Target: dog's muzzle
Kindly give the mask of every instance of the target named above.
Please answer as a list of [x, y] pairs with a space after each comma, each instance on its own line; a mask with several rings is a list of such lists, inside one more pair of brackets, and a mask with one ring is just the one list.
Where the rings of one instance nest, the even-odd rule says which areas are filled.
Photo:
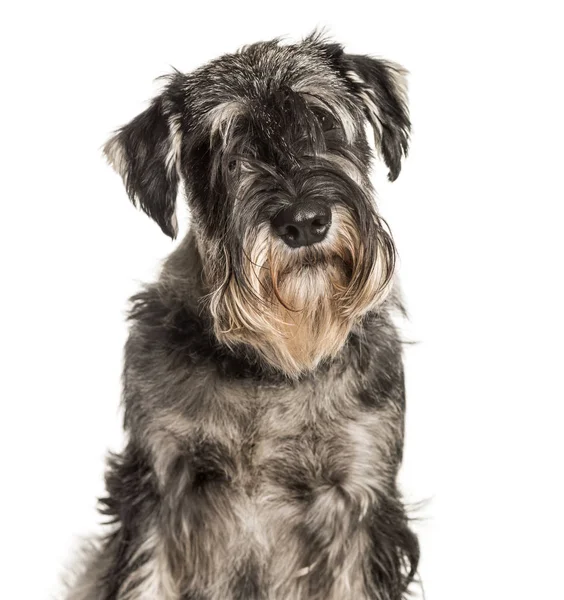
[[310, 201], [303, 201], [295, 203], [280, 211], [272, 218], [271, 223], [275, 232], [289, 247], [296, 248], [311, 245], [322, 241], [331, 227], [331, 209], [318, 202]]

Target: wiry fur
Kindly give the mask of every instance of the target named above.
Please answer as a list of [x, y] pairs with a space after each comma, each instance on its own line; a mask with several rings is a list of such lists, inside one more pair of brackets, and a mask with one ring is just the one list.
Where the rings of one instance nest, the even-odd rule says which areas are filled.
[[339, 352], [356, 320], [387, 294], [394, 257], [391, 240], [385, 229], [381, 229], [375, 240], [375, 249], [363, 242], [353, 218], [348, 210], [336, 207], [333, 212], [333, 226], [328, 238], [321, 243], [296, 250], [290, 249], [280, 240], [274, 240], [266, 223], [257, 231], [251, 231], [243, 246], [248, 254], [243, 270], [247, 286], [241, 286], [232, 278], [226, 275], [226, 283], [215, 290], [210, 307], [218, 340], [229, 345], [246, 342], [287, 373], [296, 375], [316, 367], [323, 358], [333, 356]]
[[[147, 110], [115, 134], [105, 147], [109, 160], [124, 179], [128, 195], [172, 237], [176, 232], [174, 209], [179, 186], [183, 185], [193, 218], [191, 231], [165, 263], [159, 280], [133, 298], [130, 336], [125, 350], [124, 388], [126, 448], [109, 461], [102, 509], [112, 522], [110, 531], [84, 562], [83, 572], [69, 592], [68, 600], [400, 600], [406, 596], [420, 555], [395, 483], [403, 447], [404, 395], [401, 344], [390, 315], [402, 307], [393, 283], [395, 250], [390, 233], [378, 213], [368, 175], [371, 156], [362, 125], [367, 118], [374, 127], [378, 148], [395, 180], [407, 149], [409, 127], [403, 69], [389, 62], [345, 54], [340, 46], [313, 35], [297, 45], [281, 45], [277, 40], [256, 44], [211, 62], [191, 74], [175, 73]], [[322, 243], [291, 249], [271, 230], [270, 220], [289, 204], [311, 199], [331, 207], [332, 227]]]

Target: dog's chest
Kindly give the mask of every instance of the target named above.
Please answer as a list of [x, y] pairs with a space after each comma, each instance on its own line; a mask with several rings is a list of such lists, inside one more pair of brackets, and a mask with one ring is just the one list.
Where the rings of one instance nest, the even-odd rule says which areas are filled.
[[[317, 575], [325, 598], [337, 597], [362, 577], [354, 571], [362, 568], [362, 557], [368, 543], [363, 522], [378, 493], [386, 484], [385, 450], [386, 422], [381, 415], [368, 413], [362, 407], [353, 389], [336, 382], [325, 385], [313, 385], [254, 392], [245, 389], [223, 394], [226, 409], [219, 424], [215, 423], [206, 438], [207, 448], [214, 439], [226, 454], [216, 453], [214, 471], [226, 473], [219, 486], [215, 478], [204, 494], [208, 502], [205, 512], [222, 531], [225, 554], [214, 558], [212, 562], [224, 565], [234, 576], [265, 581], [276, 593], [272, 598], [318, 597], [311, 594], [311, 582]], [[241, 403], [247, 393], [246, 410], [229, 415], [234, 403]], [[360, 588], [356, 597], [363, 598]], [[335, 591], [329, 591], [327, 580]]]

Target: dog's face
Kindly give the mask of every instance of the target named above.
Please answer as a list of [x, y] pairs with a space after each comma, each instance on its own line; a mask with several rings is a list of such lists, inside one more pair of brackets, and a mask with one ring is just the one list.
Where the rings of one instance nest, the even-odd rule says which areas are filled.
[[391, 181], [398, 176], [407, 149], [409, 129], [403, 70], [397, 65], [372, 58], [345, 54], [340, 46], [313, 36], [296, 45], [281, 45], [276, 41], [259, 43], [220, 58], [189, 74], [173, 73], [164, 91], [146, 111], [120, 130], [106, 145], [106, 155], [124, 180], [129, 196], [172, 237], [176, 235], [175, 205], [179, 184], [185, 187], [209, 293], [207, 297], [218, 341], [227, 344], [250, 344], [272, 364], [292, 377], [315, 367], [319, 361], [338, 352], [356, 321], [385, 298], [392, 278], [395, 253], [392, 240], [376, 208], [368, 176], [371, 154], [364, 131], [367, 120], [374, 129], [377, 147], [388, 167]]

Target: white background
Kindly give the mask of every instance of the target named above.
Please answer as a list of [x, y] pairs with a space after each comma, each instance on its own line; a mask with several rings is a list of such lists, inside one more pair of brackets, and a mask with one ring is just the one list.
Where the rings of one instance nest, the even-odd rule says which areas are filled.
[[172, 245], [154, 223], [131, 207], [118, 177], [104, 163], [99, 148], [113, 129], [137, 115], [157, 89], [153, 79], [174, 67], [186, 71], [243, 44], [285, 34], [296, 40], [320, 24], [352, 52], [379, 55], [403, 63], [410, 71], [413, 147], [398, 182], [386, 184], [381, 164], [375, 165], [382, 210], [392, 226], [401, 255], [401, 276], [412, 320], [406, 334], [420, 342], [407, 351], [408, 401], [407, 444], [401, 482], [409, 502], [428, 501], [418, 512], [422, 552], [421, 573], [428, 600], [527, 599], [562, 597], [563, 521], [562, 465], [563, 391], [563, 212], [562, 21], [555, 2], [279, 2], [167, 2], [98, 2], [14, 2], [2, 9], [1, 59], [1, 320], [1, 566], [0, 597], [12, 600], [50, 598], [78, 536], [99, 530], [94, 498], [102, 493], [103, 458], [107, 449], [120, 449], [120, 375], [126, 301], [142, 281], [151, 279]]

